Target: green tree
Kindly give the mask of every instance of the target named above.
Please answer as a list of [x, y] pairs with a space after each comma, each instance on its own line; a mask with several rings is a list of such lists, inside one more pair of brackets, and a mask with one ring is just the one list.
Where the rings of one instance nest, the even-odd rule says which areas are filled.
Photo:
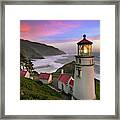
[[24, 52], [22, 53], [20, 53], [20, 69], [21, 67], [21, 66], [26, 67], [26, 69], [30, 72], [32, 72], [33, 68], [33, 63], [30, 61], [32, 60], [30, 60], [26, 57]]

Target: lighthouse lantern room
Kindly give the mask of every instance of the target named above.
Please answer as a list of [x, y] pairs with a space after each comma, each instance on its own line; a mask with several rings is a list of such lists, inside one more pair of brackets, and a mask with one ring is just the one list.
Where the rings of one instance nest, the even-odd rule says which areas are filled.
[[73, 93], [73, 99], [96, 99], [95, 91], [94, 74], [94, 58], [92, 50], [92, 44], [94, 43], [86, 39], [86, 35], [84, 33], [83, 38], [80, 42], [77, 43], [78, 47], [78, 52], [76, 56], [75, 57], [76, 61], [75, 62], [75, 69], [74, 78], [75, 82], [74, 80]]
[[83, 36], [83, 40], [77, 43], [78, 47], [78, 55], [83, 56], [91, 56], [92, 54], [92, 45], [93, 43], [92, 42], [87, 40], [86, 37], [85, 33]]

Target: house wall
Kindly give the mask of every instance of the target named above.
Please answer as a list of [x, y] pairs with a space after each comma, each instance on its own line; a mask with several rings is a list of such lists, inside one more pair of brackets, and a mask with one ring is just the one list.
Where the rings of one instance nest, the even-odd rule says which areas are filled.
[[50, 76], [48, 80], [48, 83], [50, 83], [54, 80], [52, 80], [52, 75], [50, 73]]
[[63, 84], [64, 88], [63, 86], [64, 90], [64, 91], [67, 95], [69, 92], [69, 85], [67, 85]]
[[30, 72], [29, 74], [28, 70], [25, 76], [26, 78], [30, 78]]
[[58, 81], [58, 89], [62, 90], [62, 82], [60, 81]]
[[[69, 84], [71, 79], [73, 79], [73, 77], [70, 77], [69, 81], [68, 82], [68, 92], [69, 94], [73, 94], [73, 86], [72, 86]], [[72, 90], [71, 91], [71, 89], [72, 89]]]
[[67, 86], [63, 83], [60, 81], [58, 81], [58, 87], [61, 91], [62, 89], [62, 85], [63, 87], [63, 91], [67, 94], [68, 94], [68, 90], [69, 90], [68, 86]]
[[73, 88], [70, 84], [69, 87], [68, 93], [72, 95], [73, 93]]
[[72, 93], [70, 89], [70, 84], [69, 86], [70, 79], [74, 79], [72, 77], [68, 80], [68, 84], [65, 85], [65, 84], [60, 81], [58, 81], [58, 87], [61, 91], [62, 89], [62, 83], [63, 85], [63, 90], [66, 94], [70, 93], [71, 95]]

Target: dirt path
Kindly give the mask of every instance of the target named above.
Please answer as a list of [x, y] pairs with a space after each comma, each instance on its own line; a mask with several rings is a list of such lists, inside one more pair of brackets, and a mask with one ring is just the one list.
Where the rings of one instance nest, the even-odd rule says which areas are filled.
[[53, 87], [49, 85], [48, 84], [49, 87], [57, 92], [62, 92]]

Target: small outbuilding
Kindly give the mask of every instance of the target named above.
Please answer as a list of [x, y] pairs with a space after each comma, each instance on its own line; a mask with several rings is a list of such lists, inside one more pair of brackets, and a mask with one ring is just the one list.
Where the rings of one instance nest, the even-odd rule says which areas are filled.
[[73, 92], [74, 80], [75, 79], [71, 79], [69, 82], [69, 94], [71, 94], [72, 96]]
[[30, 73], [26, 70], [21, 70], [20, 73], [20, 77], [23, 77], [30, 78]]
[[52, 82], [53, 81], [52, 78], [52, 74], [50, 73], [40, 73], [38, 77], [39, 80], [43, 82], [43, 84], [48, 84]]
[[60, 89], [60, 90], [65, 92], [67, 95], [68, 93], [72, 94], [73, 82], [74, 82], [72, 76], [70, 76], [70, 75], [66, 73], [62, 73], [62, 75], [61, 73], [58, 79], [58, 89]]

